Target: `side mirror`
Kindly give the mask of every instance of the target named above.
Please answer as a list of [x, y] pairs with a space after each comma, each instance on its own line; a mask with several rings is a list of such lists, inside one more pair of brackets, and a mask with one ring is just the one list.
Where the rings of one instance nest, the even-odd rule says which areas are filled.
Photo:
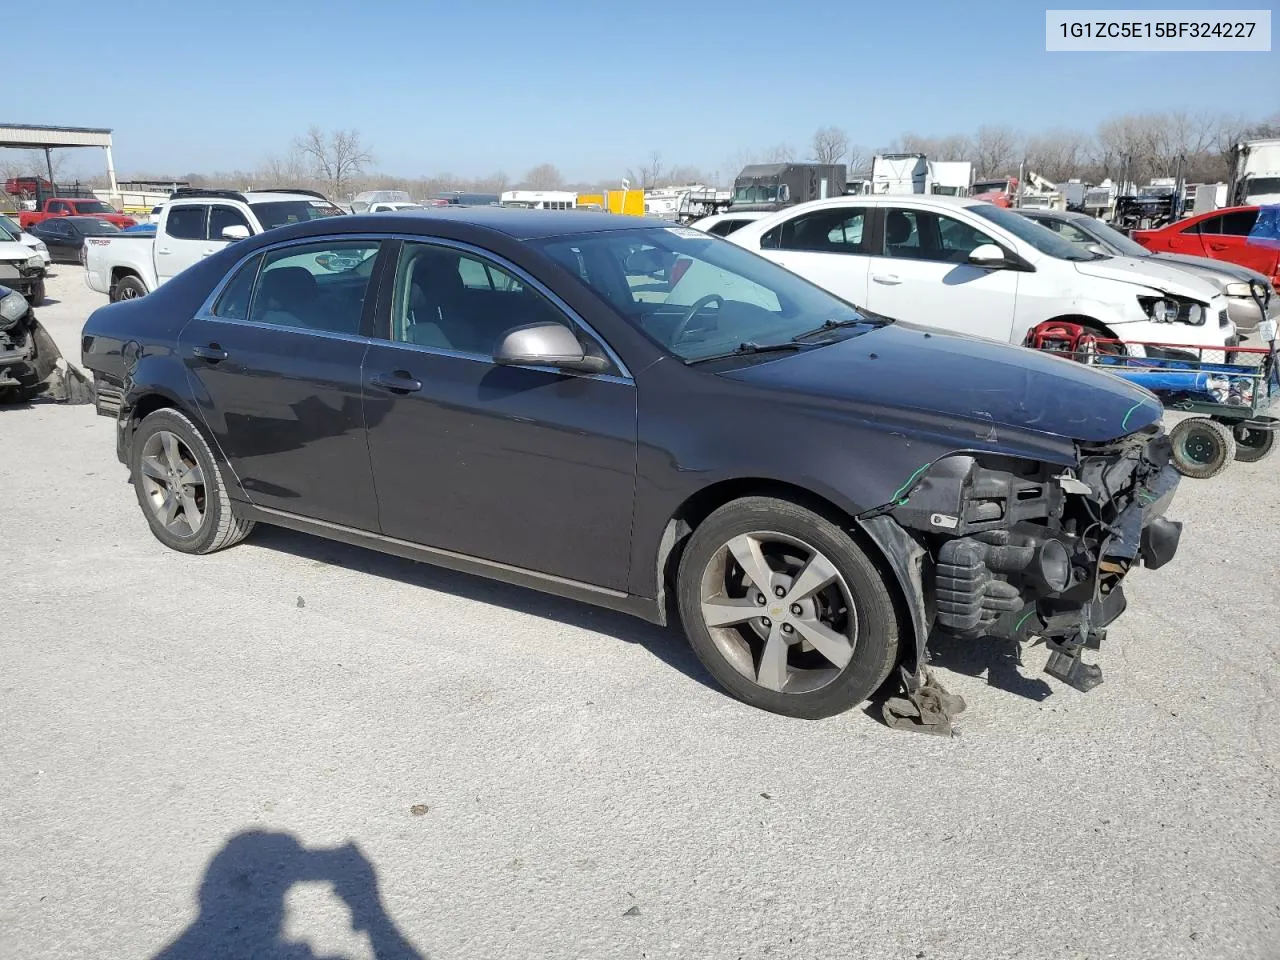
[[1004, 252], [998, 245], [988, 243], [980, 245], [970, 252], [968, 256], [968, 262], [973, 265], [988, 268], [997, 268], [1005, 265], [1006, 259]]
[[1087, 243], [1084, 249], [1090, 253], [1099, 256], [1110, 256], [1107, 250], [1099, 243]]
[[222, 238], [227, 240], [234, 241], [248, 238], [250, 235], [248, 228], [241, 224], [235, 224], [223, 228], [222, 233]]
[[500, 365], [515, 366], [548, 366], [594, 373], [604, 372], [608, 367], [607, 361], [586, 354], [576, 335], [564, 324], [544, 322], [524, 325], [513, 329], [505, 334], [494, 355], [494, 362]]

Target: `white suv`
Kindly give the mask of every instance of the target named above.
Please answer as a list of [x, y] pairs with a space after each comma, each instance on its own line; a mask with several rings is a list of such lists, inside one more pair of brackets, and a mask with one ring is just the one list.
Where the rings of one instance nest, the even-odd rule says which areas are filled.
[[809, 202], [790, 207], [738, 228], [724, 239], [760, 254], [864, 309], [903, 321], [1020, 344], [1032, 328], [1049, 319], [1075, 322], [1126, 342], [1168, 343], [1217, 347], [1236, 345], [1239, 341], [1224, 297], [1210, 284], [1175, 268], [1137, 259], [1092, 254], [1011, 210], [973, 199], [928, 195], [857, 195]]

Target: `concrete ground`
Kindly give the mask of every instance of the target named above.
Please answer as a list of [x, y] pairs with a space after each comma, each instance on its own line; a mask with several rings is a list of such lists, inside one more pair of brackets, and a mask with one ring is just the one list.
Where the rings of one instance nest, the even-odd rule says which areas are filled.
[[[1130, 579], [1130, 608], [1099, 655], [1106, 683], [1084, 696], [1043, 675], [1044, 647], [1026, 650], [1022, 665], [997, 646], [940, 648], [940, 678], [969, 701], [960, 736], [950, 740], [890, 731], [860, 711], [809, 724], [748, 709], [715, 690], [680, 637], [615, 614], [263, 526], [243, 546], [201, 559], [167, 551], [150, 536], [114, 451], [111, 423], [86, 406], [37, 405], [0, 411], [0, 596], [0, 956], [26, 959], [150, 958], [181, 937], [166, 957], [293, 957], [292, 940], [345, 957], [750, 958], [1276, 958], [1280, 949], [1280, 709], [1277, 704], [1277, 461], [1233, 465], [1216, 481], [1184, 481], [1173, 514], [1187, 523], [1181, 552], [1171, 566]], [[103, 300], [85, 289], [78, 267], [62, 267], [40, 316], [73, 358], [85, 315]]]

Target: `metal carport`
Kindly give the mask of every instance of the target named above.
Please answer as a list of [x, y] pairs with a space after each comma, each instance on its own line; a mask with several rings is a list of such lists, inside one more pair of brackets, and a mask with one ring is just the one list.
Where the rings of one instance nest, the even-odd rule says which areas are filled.
[[44, 151], [49, 181], [54, 181], [50, 151], [54, 149], [93, 147], [104, 148], [111, 193], [114, 198], [119, 193], [112, 155], [111, 129], [0, 123], [0, 148], [34, 149]]

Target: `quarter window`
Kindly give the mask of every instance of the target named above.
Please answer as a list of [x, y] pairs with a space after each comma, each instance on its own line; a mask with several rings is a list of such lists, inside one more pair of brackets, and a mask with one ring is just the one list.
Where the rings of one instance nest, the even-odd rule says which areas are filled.
[[212, 312], [214, 316], [226, 319], [244, 320], [248, 318], [250, 299], [255, 279], [263, 257], [259, 255], [252, 258], [242, 266], [223, 290], [216, 303]]
[[444, 246], [409, 242], [402, 247], [394, 286], [391, 332], [394, 341], [491, 357], [504, 334], [515, 327], [536, 322], [570, 323], [567, 317], [543, 295], [494, 262]]
[[352, 335], [360, 334], [365, 300], [379, 248], [379, 243], [368, 241], [332, 241], [284, 247], [265, 254], [255, 287], [249, 312], [249, 320], [265, 324]]
[[174, 239], [181, 239], [204, 240], [206, 236], [205, 231], [206, 207], [201, 205], [180, 205], [170, 209], [165, 226], [165, 232]]

